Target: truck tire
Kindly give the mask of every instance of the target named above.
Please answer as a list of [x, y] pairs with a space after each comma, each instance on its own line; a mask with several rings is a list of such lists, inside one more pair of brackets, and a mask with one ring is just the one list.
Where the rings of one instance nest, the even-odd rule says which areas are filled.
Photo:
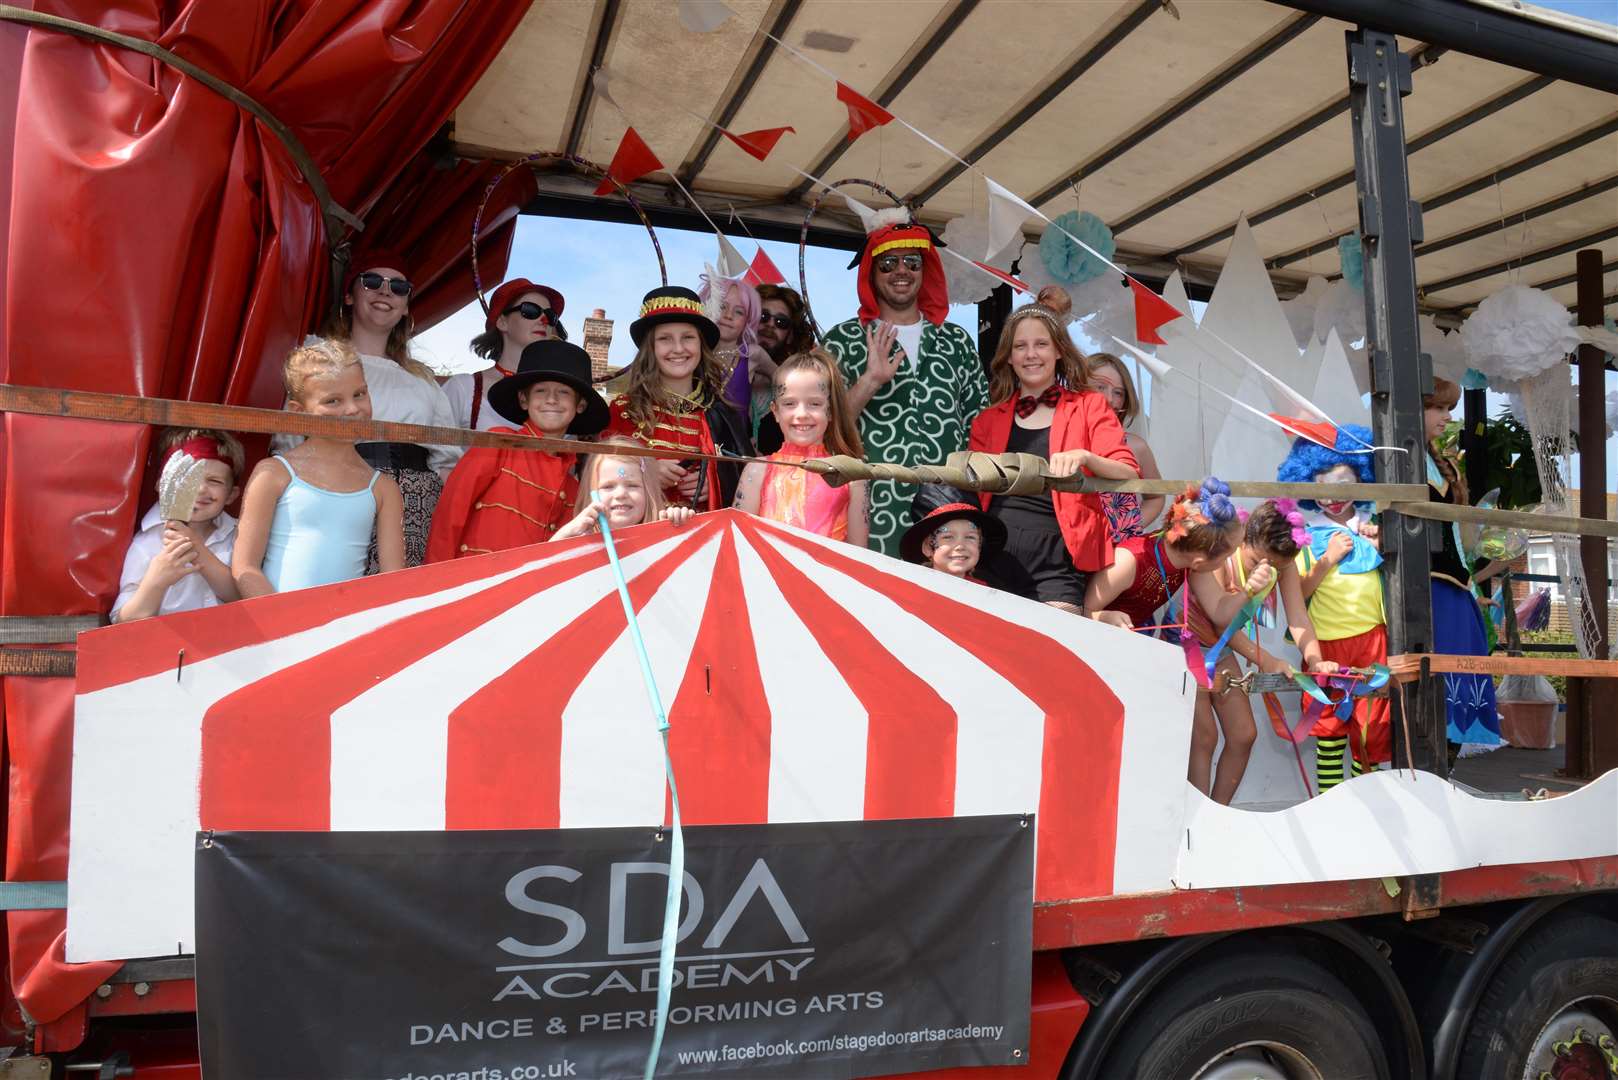
[[[1462, 1042], [1457, 1076], [1475, 1080], [1519, 1080], [1546, 1072], [1556, 1077], [1585, 1057], [1594, 1062], [1599, 1051], [1571, 1047], [1581, 1029], [1593, 1046], [1603, 1035], [1618, 1040], [1618, 924], [1591, 914], [1555, 915], [1528, 933], [1503, 961], [1484, 991]], [[1586, 1075], [1582, 1070], [1567, 1075]]]
[[1197, 964], [1173, 976], [1173, 982], [1146, 1002], [1119, 1038], [1099, 1075], [1113, 1080], [1386, 1080], [1388, 1076], [1384, 1052], [1368, 1016], [1348, 988], [1321, 966], [1303, 959], [1284, 955], [1229, 953], [1213, 962]]

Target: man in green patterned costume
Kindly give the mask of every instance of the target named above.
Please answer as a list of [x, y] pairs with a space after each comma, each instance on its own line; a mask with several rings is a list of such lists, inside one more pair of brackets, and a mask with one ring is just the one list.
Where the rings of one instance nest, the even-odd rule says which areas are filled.
[[[858, 261], [859, 316], [830, 328], [822, 344], [836, 359], [849, 388], [848, 403], [856, 413], [867, 460], [908, 465], [942, 463], [950, 453], [966, 449], [971, 421], [987, 404], [987, 380], [970, 333], [945, 320], [948, 309], [947, 283], [934, 242], [926, 228], [909, 224], [907, 218], [896, 224], [878, 221]], [[910, 507], [916, 485], [874, 480], [869, 485], [870, 542], [872, 547], [898, 558], [900, 538], [911, 522]]]

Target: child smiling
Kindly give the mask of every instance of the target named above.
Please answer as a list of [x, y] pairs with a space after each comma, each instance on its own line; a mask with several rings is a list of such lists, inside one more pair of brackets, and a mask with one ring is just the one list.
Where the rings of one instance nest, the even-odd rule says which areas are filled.
[[739, 509], [832, 538], [866, 546], [868, 533], [866, 481], [856, 481], [836, 488], [817, 475], [790, 463], [833, 454], [862, 457], [862, 449], [852, 414], [847, 410], [844, 386], [831, 358], [818, 350], [790, 357], [777, 368], [771, 410], [786, 440], [781, 450], [767, 458], [773, 464], [751, 463], [743, 471], [735, 504]]

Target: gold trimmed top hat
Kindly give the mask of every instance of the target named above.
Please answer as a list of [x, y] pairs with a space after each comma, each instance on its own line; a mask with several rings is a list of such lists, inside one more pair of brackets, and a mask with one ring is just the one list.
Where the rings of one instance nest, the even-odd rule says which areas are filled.
[[646, 333], [658, 324], [673, 322], [685, 322], [697, 327], [710, 350], [718, 345], [720, 335], [718, 327], [708, 316], [705, 305], [696, 292], [681, 286], [663, 286], [652, 290], [645, 295], [638, 318], [630, 325], [630, 335], [637, 348], [641, 347]]

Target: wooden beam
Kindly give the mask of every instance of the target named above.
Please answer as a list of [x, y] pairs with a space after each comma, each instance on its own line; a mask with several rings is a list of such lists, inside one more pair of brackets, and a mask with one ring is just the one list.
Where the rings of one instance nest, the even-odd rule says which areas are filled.
[[1435, 674], [1447, 673], [1503, 675], [1534, 675], [1609, 678], [1618, 678], [1618, 660], [1559, 659], [1546, 657], [1493, 655], [1483, 656], [1417, 653], [1390, 656], [1387, 663], [1394, 678], [1401, 682], [1412, 681], [1420, 675], [1423, 660], [1428, 661], [1428, 670]]

